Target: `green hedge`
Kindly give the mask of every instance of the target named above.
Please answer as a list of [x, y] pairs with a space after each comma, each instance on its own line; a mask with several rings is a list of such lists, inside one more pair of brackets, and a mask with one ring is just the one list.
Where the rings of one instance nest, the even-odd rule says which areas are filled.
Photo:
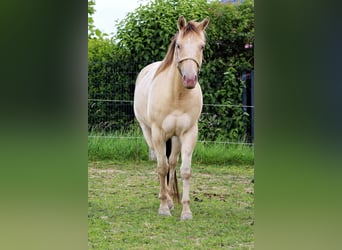
[[[245, 84], [241, 79], [241, 74], [254, 68], [253, 49], [245, 48], [245, 44], [253, 46], [254, 38], [254, 5], [252, 1], [246, 1], [238, 5], [221, 3], [217, 1], [209, 3], [205, 0], [196, 0], [192, 1], [182, 0], [165, 1], [161, 0], [155, 0], [145, 5], [141, 6], [126, 16], [124, 20], [117, 23], [117, 34], [111, 39], [89, 39], [89, 113], [89, 129], [96, 130], [114, 131], [127, 129], [134, 119], [132, 105], [128, 103], [97, 101], [91, 101], [95, 99], [133, 100], [133, 95], [135, 79], [139, 71], [149, 63], [163, 59], [167, 51], [171, 38], [177, 31], [176, 23], [179, 16], [183, 15], [187, 20], [201, 20], [207, 16], [210, 16], [210, 23], [207, 29], [207, 43], [204, 53], [204, 60], [199, 81], [202, 88], [204, 103], [228, 105], [233, 107], [211, 106], [205, 108], [201, 117], [199, 140], [243, 140], [247, 138], [247, 130], [250, 120], [247, 113], [242, 109], [242, 93], [245, 88]], [[117, 111], [113, 110], [114, 103]]]

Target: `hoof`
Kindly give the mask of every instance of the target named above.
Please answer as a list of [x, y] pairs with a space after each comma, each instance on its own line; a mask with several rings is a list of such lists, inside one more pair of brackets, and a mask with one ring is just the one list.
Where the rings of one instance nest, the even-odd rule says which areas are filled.
[[158, 210], [159, 215], [166, 216], [171, 216], [171, 214], [169, 210], [170, 209], [165, 209], [159, 208], [159, 212]]
[[181, 220], [188, 220], [192, 219], [192, 213], [191, 212], [189, 213], [182, 213], [181, 218]]

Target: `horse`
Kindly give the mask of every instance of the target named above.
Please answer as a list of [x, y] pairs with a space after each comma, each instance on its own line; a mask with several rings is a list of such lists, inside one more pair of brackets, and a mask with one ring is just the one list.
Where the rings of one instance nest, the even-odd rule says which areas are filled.
[[[180, 202], [180, 196], [178, 190], [176, 171], [179, 155], [181, 153], [181, 165], [180, 169], [183, 186], [181, 220], [192, 219], [192, 213], [190, 209], [190, 193], [191, 161], [198, 134], [198, 122], [202, 109], [203, 101], [201, 88], [198, 82], [199, 73], [202, 66], [203, 52], [206, 42], [206, 35], [205, 30], [209, 23], [209, 16], [199, 22], [194, 20], [187, 22], [185, 18], [180, 16], [177, 23], [178, 30], [171, 40], [167, 53], [163, 60], [149, 64], [142, 69], [137, 76], [134, 93], [134, 114], [142, 130], [150, 151], [150, 155], [155, 155], [157, 160], [157, 169], [160, 185], [159, 195], [160, 203], [158, 214], [165, 216], [171, 216], [171, 211], [174, 207], [174, 201]], [[171, 151], [166, 155], [166, 143], [171, 141]]]

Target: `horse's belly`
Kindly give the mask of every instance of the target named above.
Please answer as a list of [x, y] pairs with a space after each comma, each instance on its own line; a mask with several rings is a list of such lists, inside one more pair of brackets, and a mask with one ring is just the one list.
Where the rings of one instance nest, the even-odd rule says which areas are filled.
[[162, 128], [164, 131], [167, 137], [170, 137], [175, 135], [178, 136], [182, 135], [182, 134], [195, 125], [196, 121], [195, 121], [187, 114], [175, 115], [169, 114], [164, 120], [162, 124]]

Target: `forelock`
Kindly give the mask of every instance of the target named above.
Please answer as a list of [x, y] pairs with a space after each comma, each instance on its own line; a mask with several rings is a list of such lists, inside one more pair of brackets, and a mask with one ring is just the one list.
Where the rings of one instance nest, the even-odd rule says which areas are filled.
[[195, 21], [192, 21], [188, 22], [186, 26], [183, 28], [181, 32], [183, 36], [186, 36], [192, 33], [200, 34], [201, 32], [197, 25]]

